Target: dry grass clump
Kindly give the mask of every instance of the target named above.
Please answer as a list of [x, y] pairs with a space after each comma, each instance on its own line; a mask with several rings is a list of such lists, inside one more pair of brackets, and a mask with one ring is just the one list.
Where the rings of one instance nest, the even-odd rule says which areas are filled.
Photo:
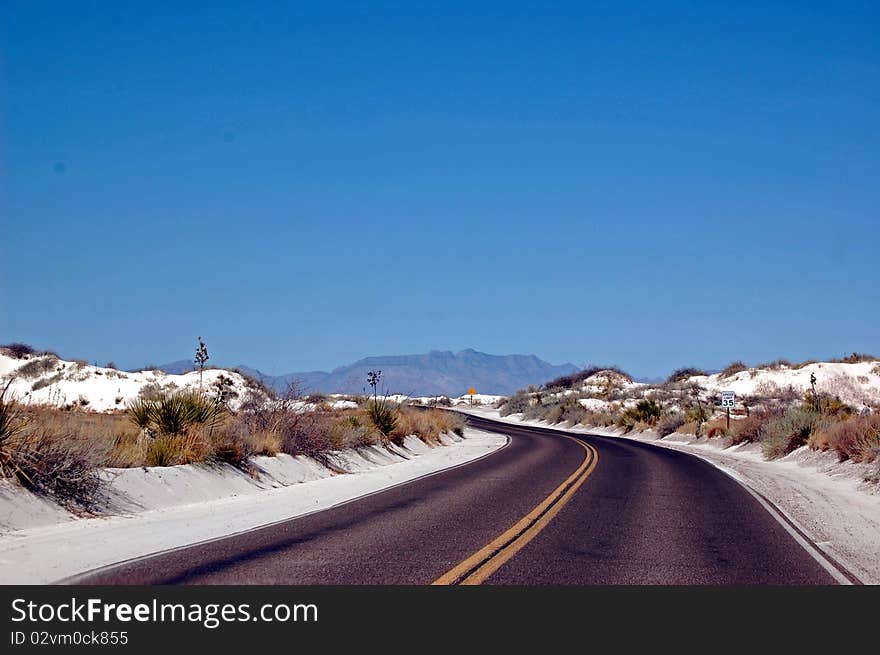
[[8, 386], [0, 391], [0, 477], [15, 479], [30, 489], [52, 495], [63, 503], [88, 506], [96, 495], [100, 482], [99, 470], [105, 467], [167, 466], [201, 463], [225, 463], [249, 469], [249, 459], [256, 455], [272, 456], [282, 453], [320, 457], [331, 451], [391, 442], [400, 443], [410, 434], [430, 443], [438, 441], [443, 433], [463, 434], [465, 419], [457, 413], [434, 409], [426, 410], [390, 405], [392, 430], [386, 436], [378, 429], [368, 408], [333, 410], [325, 404], [312, 411], [303, 411], [300, 404], [292, 399], [246, 402], [238, 412], [233, 413], [215, 398], [189, 392], [161, 393], [152, 398], [139, 397], [124, 412], [106, 413], [21, 405], [8, 397]]
[[707, 437], [710, 438], [723, 437], [727, 435], [726, 421], [726, 417], [720, 417], [711, 420], [703, 424], [701, 432]]
[[760, 439], [761, 427], [773, 416], [768, 412], [756, 412], [745, 418], [737, 420], [731, 423], [731, 428], [726, 437], [726, 442], [728, 446], [749, 442], [756, 442]]
[[93, 434], [84, 429], [85, 423], [73, 415], [62, 412], [25, 408], [8, 395], [9, 383], [0, 393], [0, 477], [16, 480], [24, 486], [36, 492], [49, 494], [65, 505], [91, 506], [100, 484], [98, 470], [107, 464], [114, 439], [106, 429]]
[[395, 443], [401, 443], [406, 436], [415, 436], [428, 443], [439, 443], [441, 434], [456, 434], [460, 436], [464, 435], [465, 418], [453, 412], [435, 409], [425, 410], [417, 410], [410, 408], [400, 407], [397, 426], [391, 436], [391, 440]]
[[821, 431], [813, 441], [811, 445], [821, 450], [832, 449], [837, 452], [841, 460], [851, 460], [855, 462], [870, 462], [877, 458], [880, 447], [880, 414], [875, 413], [868, 416], [861, 416], [835, 423], [825, 430]]

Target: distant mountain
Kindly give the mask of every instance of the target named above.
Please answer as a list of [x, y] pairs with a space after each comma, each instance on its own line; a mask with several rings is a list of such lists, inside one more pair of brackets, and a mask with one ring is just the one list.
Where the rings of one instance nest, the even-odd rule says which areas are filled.
[[[291, 381], [298, 380], [303, 391], [310, 392], [359, 394], [365, 392], [367, 371], [382, 370], [381, 390], [416, 396], [439, 395], [460, 396], [473, 386], [479, 393], [508, 395], [531, 384], [538, 385], [561, 375], [570, 374], [578, 369], [572, 364], [552, 365], [533, 355], [492, 355], [469, 349], [455, 353], [448, 351], [432, 351], [426, 354], [368, 357], [349, 365], [339, 367], [330, 372], [317, 371], [297, 372], [276, 376], [267, 375], [251, 367], [239, 365], [238, 369], [260, 379], [269, 386], [283, 392]], [[159, 367], [167, 372], [177, 372], [184, 368], [192, 371], [192, 363], [184, 360]]]

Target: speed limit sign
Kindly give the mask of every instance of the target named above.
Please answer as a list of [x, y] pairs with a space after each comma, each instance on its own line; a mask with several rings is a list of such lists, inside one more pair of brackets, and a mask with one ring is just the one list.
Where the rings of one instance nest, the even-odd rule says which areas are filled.
[[734, 391], [722, 391], [721, 404], [721, 408], [731, 408], [735, 407], [735, 395]]

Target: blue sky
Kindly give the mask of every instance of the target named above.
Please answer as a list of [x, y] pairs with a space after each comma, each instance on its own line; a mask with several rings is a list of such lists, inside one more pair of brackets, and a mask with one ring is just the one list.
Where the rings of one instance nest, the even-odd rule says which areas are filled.
[[129, 367], [189, 357], [203, 334], [216, 361], [250, 364], [272, 373], [333, 367], [369, 355], [471, 347], [493, 353], [534, 353], [552, 362], [616, 363], [639, 375], [659, 375], [686, 363], [716, 368], [733, 359], [806, 358], [880, 349], [877, 254], [880, 198], [880, 46], [877, 3], [494, 3], [320, 3], [228, 8], [195, 3], [4, 2], [0, 15], [0, 342], [21, 340], [71, 356]]

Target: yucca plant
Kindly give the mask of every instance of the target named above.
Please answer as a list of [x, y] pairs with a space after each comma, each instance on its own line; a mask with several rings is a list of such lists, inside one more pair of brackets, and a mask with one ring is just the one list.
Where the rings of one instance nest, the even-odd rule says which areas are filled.
[[160, 435], [178, 435], [184, 433], [192, 424], [207, 424], [212, 430], [226, 415], [226, 407], [219, 401], [196, 392], [182, 392], [173, 394], [163, 394], [154, 400], [138, 399], [128, 405], [127, 414], [132, 423], [145, 431], [153, 429]]
[[126, 413], [130, 421], [140, 429], [145, 432], [149, 430], [152, 420], [152, 413], [154, 405], [154, 401], [143, 398], [137, 398], [127, 405]]
[[380, 399], [374, 398], [368, 403], [367, 410], [368, 417], [374, 426], [383, 436], [388, 437], [394, 430], [398, 421], [395, 410], [385, 398]]

